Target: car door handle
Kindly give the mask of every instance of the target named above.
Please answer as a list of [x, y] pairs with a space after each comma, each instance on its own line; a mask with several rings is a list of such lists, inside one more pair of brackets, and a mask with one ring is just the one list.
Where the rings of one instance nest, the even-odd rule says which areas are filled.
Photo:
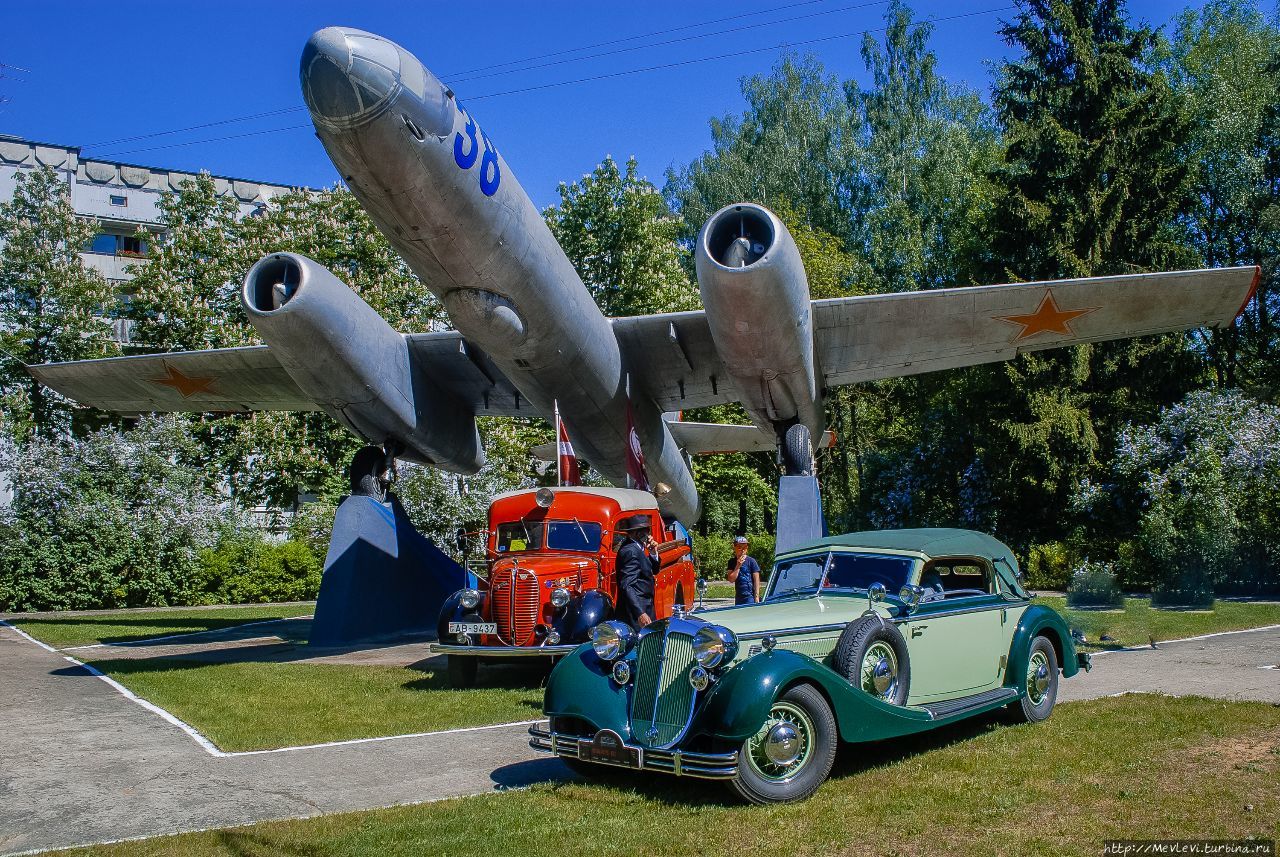
[[911, 632], [910, 636], [913, 638], [923, 635], [924, 631], [927, 629], [927, 625], [913, 625], [911, 628]]

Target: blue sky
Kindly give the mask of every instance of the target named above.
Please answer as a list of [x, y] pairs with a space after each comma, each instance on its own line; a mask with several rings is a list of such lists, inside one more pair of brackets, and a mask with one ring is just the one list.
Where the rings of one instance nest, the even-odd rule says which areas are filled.
[[[311, 32], [328, 24], [362, 28], [398, 41], [453, 87], [493, 138], [539, 208], [557, 200], [556, 184], [586, 173], [606, 154], [637, 157], [643, 172], [660, 185], [666, 167], [686, 164], [709, 145], [708, 118], [742, 110], [738, 78], [769, 70], [784, 43], [815, 53], [840, 77], [866, 80], [858, 49], [860, 37], [826, 38], [881, 27], [885, 3], [848, 0], [749, 0], [718, 4], [656, 0], [644, 3], [580, 2], [388, 3], [384, 2], [133, 2], [111, 6], [73, 2], [50, 14], [4, 14], [0, 62], [24, 71], [0, 68], [0, 133], [84, 147], [84, 155], [282, 183], [327, 186], [337, 179], [301, 108], [297, 69], [302, 46]], [[911, 5], [919, 18], [940, 18], [932, 40], [943, 76], [987, 93], [992, 65], [1008, 53], [995, 32], [1011, 0], [919, 0]], [[508, 90], [732, 53], [736, 56], [592, 82], [503, 95]], [[1188, 3], [1130, 0], [1133, 18], [1162, 25]], [[175, 134], [115, 142], [126, 138], [263, 113], [274, 114]], [[537, 56], [548, 67], [522, 70], [511, 62]], [[684, 28], [645, 40], [616, 41], [677, 27]], [[583, 54], [611, 54], [569, 62]], [[561, 54], [605, 42], [615, 44]]]

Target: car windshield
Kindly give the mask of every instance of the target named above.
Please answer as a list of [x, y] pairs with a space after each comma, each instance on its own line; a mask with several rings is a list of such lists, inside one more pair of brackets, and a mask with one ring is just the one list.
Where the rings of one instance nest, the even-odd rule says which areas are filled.
[[824, 553], [789, 559], [776, 564], [770, 577], [768, 598], [807, 591], [812, 592], [825, 588], [865, 590], [878, 581], [891, 593], [896, 594], [907, 581], [914, 561], [909, 557], [856, 553]]
[[600, 523], [590, 522], [562, 521], [549, 521], [547, 529], [547, 545], [550, 549], [573, 551], [596, 552], [600, 549], [602, 530]]
[[896, 595], [907, 582], [913, 563], [910, 557], [855, 553], [834, 553], [828, 569], [824, 587], [865, 590], [875, 583], [882, 583], [889, 593]]
[[522, 521], [518, 522], [501, 524], [497, 527], [496, 550], [499, 553], [517, 552], [539, 550], [542, 546], [543, 525], [541, 521]]
[[770, 585], [767, 597], [771, 598], [806, 590], [816, 591], [823, 577], [829, 554], [824, 553], [786, 560], [775, 565], [770, 576]]

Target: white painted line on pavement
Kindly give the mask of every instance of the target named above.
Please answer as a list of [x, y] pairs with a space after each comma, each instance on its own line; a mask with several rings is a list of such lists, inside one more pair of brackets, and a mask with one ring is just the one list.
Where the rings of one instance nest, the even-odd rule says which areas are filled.
[[[1206, 634], [1192, 637], [1157, 641], [1158, 645], [1195, 641], [1223, 636], [1271, 630], [1280, 629], [1280, 624]], [[1152, 651], [1152, 647], [1147, 645], [1104, 650], [1090, 653], [1092, 657], [1113, 653], [1124, 652]]]
[[90, 644], [67, 647], [61, 651], [70, 651], [102, 647], [133, 647], [149, 645], [158, 642], [230, 631], [246, 627], [263, 625], [289, 621], [294, 621], [312, 618], [311, 614], [305, 616], [287, 617], [249, 622], [201, 631], [191, 632], [127, 641]]
[[180, 729], [205, 751], [216, 758], [228, 758], [309, 750], [348, 745], [437, 736], [531, 725], [541, 721], [537, 719], [470, 727], [464, 727], [428, 732], [411, 733], [344, 740], [338, 741], [260, 750], [227, 752], [221, 750], [209, 739], [192, 726], [166, 710], [137, 695], [114, 679], [91, 666], [40, 641], [8, 621], [0, 619], [0, 626], [9, 628], [28, 641], [47, 651], [60, 656], [69, 662], [83, 669], [90, 675], [103, 681], [124, 697]]

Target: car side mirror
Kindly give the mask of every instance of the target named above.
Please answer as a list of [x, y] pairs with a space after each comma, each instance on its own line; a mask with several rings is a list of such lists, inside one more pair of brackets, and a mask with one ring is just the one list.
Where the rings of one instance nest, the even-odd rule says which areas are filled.
[[907, 613], [914, 611], [919, 605], [922, 599], [924, 593], [924, 589], [917, 585], [908, 584], [902, 587], [899, 594], [899, 598], [903, 603]]

